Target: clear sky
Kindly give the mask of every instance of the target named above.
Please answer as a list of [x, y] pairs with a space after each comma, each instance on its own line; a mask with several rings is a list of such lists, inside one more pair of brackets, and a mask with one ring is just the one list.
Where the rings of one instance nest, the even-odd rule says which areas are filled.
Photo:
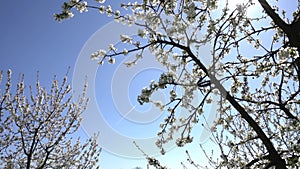
[[78, 54], [86, 41], [95, 31], [110, 20], [106, 17], [95, 12], [90, 12], [82, 15], [78, 15], [71, 20], [60, 23], [56, 22], [53, 18], [53, 14], [60, 11], [62, 1], [45, 0], [41, 1], [27, 0], [29, 1], [2, 1], [3, 7], [0, 14], [1, 25], [0, 29], [1, 36], [0, 40], [1, 58], [0, 65], [2, 70], [12, 69], [14, 74], [25, 73], [27, 77], [26, 79], [35, 76], [36, 72], [40, 71], [41, 78], [51, 79], [51, 75], [60, 74], [65, 71], [66, 72], [68, 66], [74, 67]]
[[[39, 76], [43, 86], [50, 88], [50, 83], [54, 75], [58, 75], [59, 81], [66, 72], [68, 67], [71, 66], [70, 77], [72, 77], [74, 68], [76, 67], [76, 61], [88, 43], [90, 38], [97, 31], [113, 20], [95, 11], [82, 14], [75, 13], [74, 19], [64, 21], [61, 23], [56, 22], [53, 17], [54, 13], [59, 12], [63, 1], [45, 0], [34, 0], [18, 1], [8, 0], [1, 2], [0, 19], [1, 23], [0, 32], [0, 70], [6, 71], [7, 69], [11, 69], [15, 79], [21, 73], [25, 73], [25, 80], [27, 84], [33, 84], [36, 79], [36, 74], [39, 70]], [[111, 66], [102, 68], [96, 72], [96, 84], [102, 87], [95, 89], [96, 93], [97, 103], [106, 122], [111, 123], [110, 126], [126, 137], [135, 138], [148, 138], [156, 134], [158, 121], [162, 119], [160, 115], [153, 120], [143, 123], [136, 123], [136, 119], [124, 120], [117, 112], [118, 108], [114, 107], [110, 107], [113, 99], [109, 93], [110, 89], [100, 85], [105, 85], [109, 87], [116, 68], [120, 62], [117, 62], [115, 67]], [[138, 166], [145, 168], [146, 164], [144, 160], [136, 160], [115, 155], [104, 150], [101, 156], [100, 163], [102, 169], [118, 168], [129, 169]], [[186, 158], [184, 153], [185, 149], [189, 149], [193, 150], [194, 157], [201, 157], [200, 162], [205, 161], [205, 157], [196, 154], [200, 152], [197, 143], [184, 148], [170, 151], [171, 153], [164, 157], [159, 157], [164, 161], [172, 168], [178, 168], [180, 162]], [[144, 74], [133, 74], [132, 81], [129, 85], [129, 91], [137, 94], [141, 87], [146, 85], [149, 80], [158, 76], [160, 71], [157, 68], [150, 71], [140, 69]], [[108, 34], [99, 41], [107, 41], [112, 35]], [[120, 145], [113, 144], [124, 144], [112, 139], [112, 147]], [[90, 66], [83, 67], [82, 73]], [[131, 97], [128, 99], [132, 102], [136, 99]], [[124, 149], [128, 149], [127, 145], [123, 145]], [[120, 2], [114, 2], [113, 7]], [[107, 91], [101, 93], [101, 89]], [[131, 103], [133, 106], [137, 105], [136, 103]], [[85, 59], [89, 60], [88, 55]], [[149, 124], [152, 128], [148, 129]], [[93, 49], [97, 48], [96, 44]], [[129, 122], [135, 121], [134, 124]], [[91, 47], [88, 51], [92, 51]]]

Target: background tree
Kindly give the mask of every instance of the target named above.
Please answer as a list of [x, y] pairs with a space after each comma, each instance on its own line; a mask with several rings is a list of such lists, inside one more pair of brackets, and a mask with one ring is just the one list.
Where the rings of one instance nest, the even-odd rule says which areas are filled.
[[96, 168], [100, 152], [96, 139], [97, 135], [84, 142], [80, 139], [74, 140], [73, 135], [79, 128], [81, 119], [81, 114], [86, 108], [88, 100], [85, 98], [86, 86], [85, 86], [82, 94], [76, 103], [71, 95], [71, 87], [67, 82], [67, 77], [66, 75], [60, 85], [55, 77], [52, 82], [50, 92], [42, 87], [38, 79], [34, 87], [29, 86], [29, 93], [25, 93], [26, 89], [23, 76], [16, 86], [12, 86], [11, 71], [8, 69], [6, 82], [2, 83], [3, 75], [1, 71], [0, 78], [1, 89], [0, 98], [0, 166], [7, 169], [18, 168], [36, 169], [51, 168]]
[[[246, 12], [254, 6], [253, 0], [245, 1], [234, 9], [229, 9], [228, 1], [206, 0], [145, 0], [121, 5], [122, 8], [131, 9], [132, 13], [122, 14], [117, 10], [113, 10], [111, 6], [79, 0], [72, 0], [64, 3], [62, 13], [54, 15], [58, 21], [73, 17], [73, 7], [80, 12], [86, 11], [90, 7], [110, 16], [114, 16], [115, 21], [130, 25], [135, 24], [141, 28], [138, 32], [139, 38], [133, 38], [126, 35], [120, 35], [120, 40], [132, 46], [125, 50], [117, 51], [113, 45], [109, 46], [107, 51], [102, 49], [92, 54], [90, 58], [98, 60], [101, 65], [106, 61], [111, 62], [120, 55], [126, 55], [130, 53], [137, 53], [137, 59], [126, 65], [131, 66], [142, 60], [144, 50], [148, 49], [168, 71], [161, 75], [158, 82], [151, 82], [148, 88], [143, 89], [138, 99], [140, 104], [152, 102], [151, 94], [158, 90], [170, 90], [170, 102], [164, 105], [156, 104], [169, 114], [160, 126], [162, 130], [157, 134], [161, 137], [157, 142], [157, 146], [165, 153], [163, 147], [164, 143], [176, 139], [177, 146], [182, 146], [193, 141], [191, 134], [193, 127], [198, 124], [206, 105], [212, 102], [215, 94], [222, 96], [219, 100], [218, 117], [213, 126], [208, 129], [213, 133], [211, 140], [220, 148], [220, 157], [207, 155], [211, 165], [215, 168], [225, 167], [266, 168], [292, 168], [300, 165], [299, 159], [300, 153], [300, 132], [299, 128], [300, 122], [300, 99], [299, 95], [300, 89], [299, 73], [300, 33], [299, 5], [287, 11], [278, 6], [278, 2], [268, 2], [264, 0], [257, 0], [255, 15]], [[180, 117], [176, 112], [179, 107], [189, 110], [190, 114], [186, 117]], [[201, 95], [197, 104], [192, 103], [194, 91], [200, 91]], [[210, 54], [203, 54], [200, 48], [207, 44], [211, 45]], [[160, 164], [152, 158], [148, 158], [149, 164], [161, 168]], [[180, 138], [172, 138], [175, 132], [181, 132]], [[178, 93], [177, 87], [182, 87], [183, 94]], [[209, 57], [212, 62], [208, 64], [204, 63]], [[103, 4], [104, 0], [97, 0]], [[190, 163], [195, 164], [191, 159]]]
[[135, 167], [132, 169], [142, 169], [142, 167]]

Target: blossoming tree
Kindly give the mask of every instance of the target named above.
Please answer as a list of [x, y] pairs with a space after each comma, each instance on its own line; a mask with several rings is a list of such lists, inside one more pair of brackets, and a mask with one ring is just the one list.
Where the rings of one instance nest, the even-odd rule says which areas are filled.
[[[112, 17], [118, 22], [129, 25], [139, 25], [138, 37], [133, 38], [127, 35], [120, 35], [120, 40], [132, 47], [119, 51], [113, 45], [109, 45], [108, 49], [101, 49], [91, 55], [92, 59], [99, 60], [99, 64], [107, 62], [112, 63], [120, 56], [130, 53], [137, 52], [135, 60], [126, 64], [131, 67], [143, 61], [143, 53], [145, 49], [149, 49], [159, 62], [169, 70], [161, 75], [158, 82], [153, 82], [146, 88], [142, 89], [140, 96], [137, 98], [140, 104], [152, 102], [151, 95], [158, 90], [170, 90], [170, 99], [166, 105], [156, 104], [169, 114], [160, 126], [158, 145], [164, 154], [163, 145], [170, 140], [175, 139], [178, 146], [182, 146], [193, 141], [191, 134], [193, 127], [198, 124], [206, 105], [212, 102], [212, 96], [217, 94], [221, 96], [218, 102], [218, 117], [209, 129], [213, 134], [212, 139], [220, 150], [220, 156], [210, 158], [208, 153], [210, 164], [216, 168], [226, 167], [265, 168], [292, 168], [300, 165], [300, 127], [300, 96], [300, 63], [300, 22], [299, 5], [287, 11], [278, 6], [278, 2], [269, 2], [265, 0], [259, 0], [255, 3], [250, 0], [237, 5], [235, 9], [229, 9], [229, 1], [207, 0], [145, 0], [121, 5], [120, 7], [131, 10], [123, 14], [118, 10], [114, 10], [102, 0], [91, 1], [72, 0], [65, 2], [61, 13], [54, 15], [58, 21], [73, 17], [76, 8], [80, 12], [85, 12], [89, 9], [95, 9]], [[180, 107], [189, 110], [190, 114], [186, 117], [178, 117], [177, 111]], [[210, 54], [203, 54], [200, 48], [205, 45], [210, 45]], [[149, 163], [158, 168], [162, 168], [158, 161], [149, 157]], [[196, 97], [201, 100], [196, 104], [192, 102], [195, 90], [202, 93]], [[253, 7], [257, 8], [255, 14], [247, 12]], [[176, 131], [181, 133], [179, 138], [172, 138]], [[203, 60], [209, 58], [211, 60], [210, 64], [204, 64]], [[177, 87], [182, 87], [183, 94], [178, 94]]]
[[80, 139], [74, 140], [73, 135], [79, 128], [81, 119], [81, 114], [85, 109], [87, 102], [85, 98], [86, 86], [83, 93], [76, 104], [70, 94], [71, 89], [67, 82], [67, 76], [60, 85], [56, 79], [53, 80], [49, 93], [45, 88], [41, 87], [40, 82], [37, 80], [35, 87], [26, 88], [24, 82], [24, 77], [19, 81], [16, 86], [13, 86], [11, 78], [11, 71], [9, 70], [7, 74], [7, 80], [3, 84], [3, 74], [1, 71], [0, 78], [1, 85], [0, 92], [0, 166], [5, 169], [20, 168], [32, 169], [33, 168], [41, 169], [46, 168], [96, 168], [100, 152], [96, 138], [96, 135], [84, 142]]

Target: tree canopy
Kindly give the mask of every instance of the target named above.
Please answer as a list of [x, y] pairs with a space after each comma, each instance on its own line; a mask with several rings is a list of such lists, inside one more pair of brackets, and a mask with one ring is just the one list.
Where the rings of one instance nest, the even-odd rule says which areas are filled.
[[[107, 1], [104, 5], [104, 0], [89, 1], [77, 0], [71, 0], [63, 4], [62, 12], [55, 15], [56, 20], [60, 21], [74, 16], [75, 11], [86, 12], [91, 8], [109, 16], [113, 16], [115, 21], [128, 25], [136, 25], [140, 28], [135, 38], [125, 35], [120, 35], [120, 41], [129, 45], [129, 49], [117, 50], [112, 43], [107, 49], [100, 49], [91, 55], [91, 59], [98, 60], [98, 64], [112, 63], [120, 57], [137, 51], [136, 59], [126, 65], [133, 66], [143, 61], [143, 53], [147, 48], [168, 71], [161, 74], [158, 82], [152, 81], [148, 87], [143, 89], [137, 99], [140, 104], [153, 102], [150, 97], [156, 90], [169, 90], [170, 96], [169, 102], [165, 105], [157, 104], [168, 116], [160, 125], [161, 129], [158, 133], [159, 137], [157, 144], [164, 154], [164, 143], [174, 139], [179, 147], [194, 141], [190, 133], [195, 125], [201, 125], [198, 118], [203, 115], [204, 107], [212, 102], [213, 95], [219, 95], [218, 104], [218, 117], [209, 129], [213, 134], [211, 138], [220, 150], [220, 156], [210, 158], [206, 152], [211, 165], [215, 168], [229, 167], [264, 168], [292, 168], [300, 165], [300, 129], [299, 95], [300, 89], [300, 57], [300, 23], [299, 4], [293, 9], [284, 10], [277, 1], [259, 0], [255, 3], [251, 0], [238, 4], [235, 9], [229, 9], [229, 1], [205, 0], [146, 0], [123, 4], [119, 7], [129, 10], [123, 14], [118, 10], [112, 9]], [[189, 110], [190, 114], [186, 117], [179, 117], [176, 113], [179, 107]], [[154, 158], [148, 157], [150, 164], [158, 168], [163, 168]], [[201, 47], [210, 44], [210, 54], [203, 54]], [[201, 100], [195, 104], [192, 101], [196, 90], [202, 94], [196, 96]], [[181, 132], [180, 138], [173, 138], [174, 132]], [[183, 89], [182, 94], [178, 94], [178, 86]], [[211, 60], [209, 64], [202, 62], [207, 59]], [[255, 13], [248, 12], [255, 7]]]
[[67, 75], [60, 84], [56, 78], [54, 78], [49, 91], [42, 87], [38, 79], [34, 86], [26, 86], [23, 75], [17, 84], [13, 86], [12, 77], [12, 72], [8, 69], [6, 83], [3, 79], [3, 72], [0, 73], [0, 83], [1, 85], [0, 102], [0, 164], [1, 168], [9, 169], [16, 168], [36, 169], [51, 168], [96, 168], [99, 164], [97, 163], [99, 159], [100, 151], [98, 144], [96, 135], [85, 141], [74, 138], [74, 133], [80, 128], [81, 116], [87, 105], [87, 100], [85, 97], [86, 85], [81, 96], [76, 103], [71, 95], [71, 88], [67, 81]]

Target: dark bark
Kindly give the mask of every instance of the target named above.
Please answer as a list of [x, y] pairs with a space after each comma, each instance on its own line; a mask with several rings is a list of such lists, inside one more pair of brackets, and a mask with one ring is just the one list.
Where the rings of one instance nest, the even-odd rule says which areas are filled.
[[259, 2], [265, 11], [268, 15], [281, 30], [282, 28], [283, 32], [287, 35], [291, 47], [297, 47], [299, 50], [300, 46], [300, 21], [299, 17], [295, 18], [295, 20], [290, 24], [288, 24], [281, 19], [280, 17], [271, 7], [266, 0], [259, 0]]
[[191, 57], [196, 64], [208, 75], [210, 79], [212, 84], [217, 88], [226, 99], [240, 114], [243, 119], [247, 121], [247, 123], [251, 126], [267, 149], [269, 153], [269, 157], [270, 163], [277, 167], [275, 168], [277, 169], [286, 169], [286, 165], [285, 160], [282, 159], [280, 155], [275, 148], [271, 141], [267, 136], [262, 129], [257, 123], [249, 114], [237, 101], [224, 87], [220, 82], [213, 74], [209, 72], [205, 66], [202, 63], [193, 53], [190, 49], [190, 48], [179, 44], [172, 41], [158, 40], [157, 43], [160, 43], [174, 46], [184, 50], [188, 53], [189, 57]]

